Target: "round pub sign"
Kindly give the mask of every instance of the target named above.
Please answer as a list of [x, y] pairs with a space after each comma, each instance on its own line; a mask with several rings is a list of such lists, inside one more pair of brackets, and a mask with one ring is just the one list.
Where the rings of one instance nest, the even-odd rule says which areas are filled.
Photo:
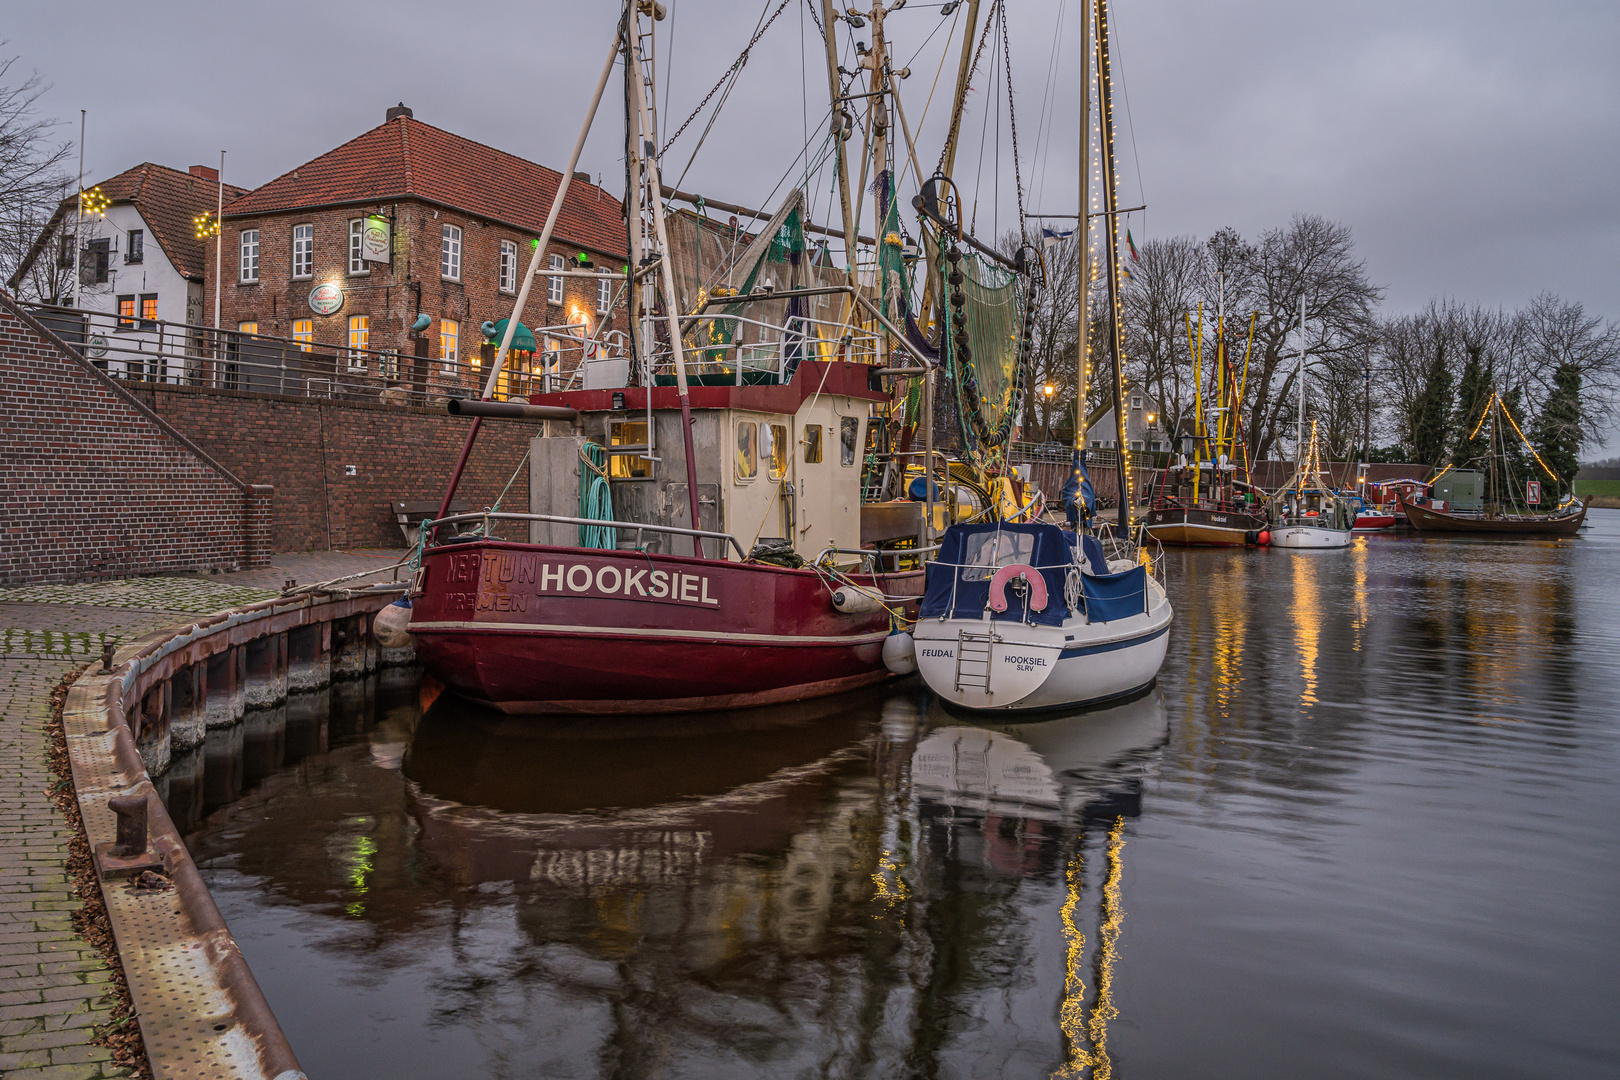
[[310, 292], [308, 298], [308, 305], [313, 312], [320, 315], [329, 315], [338, 311], [343, 305], [345, 296], [342, 288], [333, 282], [315, 286]]

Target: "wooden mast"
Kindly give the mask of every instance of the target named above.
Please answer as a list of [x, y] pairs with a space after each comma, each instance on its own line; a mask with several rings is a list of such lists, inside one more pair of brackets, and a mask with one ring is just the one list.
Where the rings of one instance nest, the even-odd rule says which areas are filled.
[[836, 24], [839, 17], [832, 0], [822, 0], [822, 10], [830, 105], [832, 112], [832, 123], [836, 131], [834, 154], [844, 231], [846, 271], [848, 282], [852, 287], [856, 285], [856, 258], [857, 228], [852, 208], [847, 155], [845, 145], [850, 132], [845, 130], [845, 113], [841, 99], [841, 86], [839, 81]]
[[[1091, 62], [1093, 50], [1093, 21], [1089, 5], [1082, 19], [1082, 37], [1079, 117], [1077, 257], [1077, 319], [1077, 391], [1074, 438], [1076, 462], [1080, 461], [1085, 449], [1090, 367], [1089, 301], [1091, 264], [1089, 243], [1090, 215], [1089, 203], [1091, 163]], [[962, 76], [958, 83], [965, 83], [967, 48], [964, 44]], [[1080, 479], [1077, 463], [1075, 481]], [[976, 2], [970, 10], [976, 15]], [[953, 114], [953, 133], [957, 114]]]
[[1111, 69], [1106, 0], [1096, 0], [1098, 43], [1098, 80], [1104, 191], [1104, 218], [1107, 223], [1106, 236], [1112, 354], [1117, 442], [1117, 472], [1119, 498], [1118, 523], [1120, 530], [1128, 535], [1133, 515], [1128, 432], [1125, 407], [1124, 360], [1122, 336], [1122, 306], [1119, 295], [1119, 269], [1116, 177], [1111, 99]]

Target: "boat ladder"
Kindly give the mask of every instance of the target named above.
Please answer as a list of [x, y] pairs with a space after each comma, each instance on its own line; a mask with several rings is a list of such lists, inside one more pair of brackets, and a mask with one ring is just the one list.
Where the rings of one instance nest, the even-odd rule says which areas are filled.
[[993, 645], [1002, 639], [992, 632], [976, 633], [962, 628], [959, 632], [958, 647], [956, 653], [956, 668], [955, 685], [958, 690], [969, 688], [990, 692], [989, 683]]

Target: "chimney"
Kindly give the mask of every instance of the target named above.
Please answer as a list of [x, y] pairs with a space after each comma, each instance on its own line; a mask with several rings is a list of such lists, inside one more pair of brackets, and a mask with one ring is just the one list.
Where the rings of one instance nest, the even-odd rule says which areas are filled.
[[397, 106], [387, 109], [386, 114], [386, 121], [390, 122], [400, 117], [413, 118], [413, 112], [410, 108], [405, 106], [402, 101]]
[[580, 170], [573, 173], [572, 182], [577, 183], [591, 183], [591, 174], [587, 171]]
[[216, 168], [204, 165], [193, 165], [189, 167], [190, 175], [203, 179], [210, 182], [217, 182], [219, 178], [218, 170]]

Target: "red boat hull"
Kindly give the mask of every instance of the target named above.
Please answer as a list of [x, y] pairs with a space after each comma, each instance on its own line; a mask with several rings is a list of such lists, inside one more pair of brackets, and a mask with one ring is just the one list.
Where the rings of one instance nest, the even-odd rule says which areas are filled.
[[1359, 532], [1376, 531], [1393, 529], [1397, 523], [1394, 514], [1377, 513], [1377, 514], [1361, 514], [1354, 520], [1353, 531]]
[[[424, 554], [422, 576], [413, 590], [412, 634], [418, 658], [429, 672], [465, 698], [514, 714], [683, 712], [754, 706], [812, 698], [880, 681], [887, 676], [880, 653], [891, 624], [887, 611], [841, 614], [830, 602], [834, 584], [816, 571], [643, 553], [483, 541], [432, 548]], [[894, 596], [920, 597], [922, 573], [851, 577]], [[915, 598], [901, 605], [908, 618], [915, 617]]]

